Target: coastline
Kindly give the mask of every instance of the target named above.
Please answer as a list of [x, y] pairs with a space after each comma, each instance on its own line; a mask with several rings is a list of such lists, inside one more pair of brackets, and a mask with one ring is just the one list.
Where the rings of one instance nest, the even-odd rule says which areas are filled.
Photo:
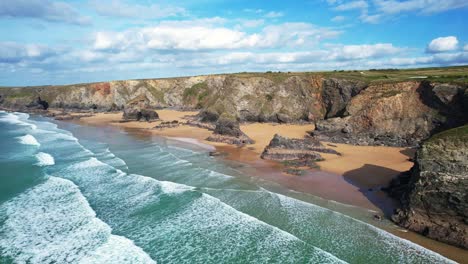
[[[300, 138], [304, 136], [308, 130], [313, 129], [313, 125], [285, 125], [260, 123], [248, 124], [241, 124], [241, 130], [255, 140], [255, 144], [245, 146], [241, 148], [223, 143], [213, 142], [204, 140], [213, 132], [203, 128], [183, 125], [174, 128], [152, 129], [163, 121], [184, 121], [184, 116], [190, 116], [199, 113], [191, 111], [164, 110], [158, 110], [160, 120], [153, 122], [120, 122], [122, 113], [99, 113], [75, 120], [78, 124], [97, 126], [115, 126], [135, 135], [156, 136], [167, 138], [196, 146], [207, 151], [214, 151], [224, 154], [216, 158], [228, 162], [247, 164], [241, 168], [244, 173], [274, 182], [285, 188], [336, 202], [370, 210], [380, 215], [385, 214], [387, 210], [393, 210], [395, 203], [384, 193], [378, 189], [386, 184], [395, 176], [401, 172], [410, 169], [413, 163], [408, 159], [415, 153], [411, 150], [402, 148], [373, 146], [357, 146], [322, 142], [343, 154], [342, 156], [324, 154], [325, 161], [317, 162], [321, 170], [309, 170], [305, 175], [299, 176], [288, 175], [283, 172], [284, 166], [278, 162], [260, 159], [260, 154], [276, 132], [284, 136]], [[418, 244], [461, 263], [468, 258], [468, 251], [429, 239], [413, 232], [396, 227], [384, 228], [388, 232]], [[374, 226], [380, 226], [377, 221]]]
[[364, 146], [355, 146], [343, 144], [325, 144], [343, 154], [341, 155], [323, 154], [325, 160], [316, 163], [320, 166], [320, 170], [308, 170], [306, 174], [301, 176], [286, 175], [283, 171], [285, 166], [279, 162], [260, 159], [260, 154], [276, 133], [289, 138], [303, 138], [307, 132], [315, 127], [311, 124], [283, 124], [257, 123], [241, 124], [241, 130], [254, 140], [254, 144], [239, 147], [223, 143], [207, 141], [205, 140], [213, 133], [207, 129], [185, 125], [181, 125], [172, 128], [152, 129], [163, 121], [169, 121], [176, 120], [183, 123], [185, 116], [192, 116], [198, 113], [193, 111], [180, 111], [163, 109], [158, 111], [161, 120], [150, 122], [120, 122], [122, 113], [98, 113], [92, 116], [80, 118], [78, 122], [88, 125], [111, 125], [125, 129], [134, 130], [185, 142], [197, 145], [210, 151], [220, 152], [223, 159], [248, 164], [258, 175], [283, 185], [293, 190], [312, 194], [327, 199], [364, 208], [382, 213], [382, 206], [391, 211], [393, 205], [386, 197], [378, 201], [387, 204], [378, 204], [367, 197], [368, 189], [375, 189], [374, 194], [383, 195], [378, 188], [385, 185], [396, 175], [411, 168], [412, 164], [408, 159], [404, 148]]

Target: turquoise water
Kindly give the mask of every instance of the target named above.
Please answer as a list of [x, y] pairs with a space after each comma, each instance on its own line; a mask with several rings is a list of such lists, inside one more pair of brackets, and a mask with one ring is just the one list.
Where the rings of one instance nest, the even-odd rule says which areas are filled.
[[318, 205], [275, 192], [268, 183], [246, 175], [208, 156], [206, 152], [170, 141], [156, 138], [136, 138], [124, 132], [110, 128], [83, 127], [75, 124], [60, 123], [60, 128], [50, 120], [25, 114], [0, 112], [0, 225], [0, 263], [279, 263], [450, 263], [450, 261], [437, 254], [356, 219]]

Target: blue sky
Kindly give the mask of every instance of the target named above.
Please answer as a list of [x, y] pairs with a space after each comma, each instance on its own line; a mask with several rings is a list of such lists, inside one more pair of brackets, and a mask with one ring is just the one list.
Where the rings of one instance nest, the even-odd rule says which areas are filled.
[[167, 77], [229, 72], [258, 71], [310, 71], [351, 69], [396, 68], [459, 65], [468, 65], [468, 1], [464, 0], [369, 0], [257, 1], [185, 0], [181, 1], [91, 0], [58, 1], [46, 0], [2, 0], [0, 4], [0, 86], [64, 84], [126, 79]]

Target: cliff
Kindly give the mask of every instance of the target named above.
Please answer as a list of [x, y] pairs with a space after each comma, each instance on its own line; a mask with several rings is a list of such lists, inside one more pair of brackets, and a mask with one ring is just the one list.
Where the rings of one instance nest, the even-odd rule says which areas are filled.
[[384, 74], [370, 71], [360, 73], [355, 71], [346, 73], [243, 73], [160, 79], [134, 80], [72, 85], [13, 88], [0, 88], [0, 107], [15, 110], [26, 111], [28, 106], [39, 97], [54, 108], [106, 111], [122, 110], [133, 106], [136, 100], [150, 109], [170, 107], [181, 109], [200, 109], [200, 122], [216, 122], [220, 116], [226, 115], [239, 121], [288, 123], [293, 122], [316, 122], [318, 139], [364, 145], [388, 145], [403, 146], [414, 145], [438, 131], [460, 125], [467, 121], [468, 97], [466, 81], [439, 83], [435, 81], [408, 81], [408, 78], [401, 78], [402, 72], [389, 79], [393, 71]]
[[415, 164], [410, 172], [393, 181], [390, 188], [390, 193], [401, 199], [402, 208], [397, 210], [392, 219], [401, 226], [438, 240], [468, 249], [468, 125], [442, 132], [433, 136], [423, 143], [417, 154]]

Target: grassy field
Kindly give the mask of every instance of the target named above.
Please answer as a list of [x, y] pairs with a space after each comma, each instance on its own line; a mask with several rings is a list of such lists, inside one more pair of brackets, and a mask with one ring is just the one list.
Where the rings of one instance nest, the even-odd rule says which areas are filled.
[[453, 67], [424, 68], [412, 69], [396, 69], [366, 70], [335, 71], [313, 72], [280, 72], [250, 73], [246, 72], [232, 74], [239, 77], [265, 77], [275, 82], [281, 82], [291, 76], [316, 75], [320, 75], [324, 77], [330, 77], [348, 79], [358, 80], [370, 83], [387, 83], [416, 80], [427, 80], [433, 82], [468, 84], [468, 66], [457, 66]]
[[[275, 83], [280, 83], [292, 76], [320, 76], [328, 78], [337, 78], [359, 80], [370, 84], [398, 82], [405, 81], [419, 81], [426, 80], [431, 82], [450, 83], [468, 85], [468, 65], [464, 66], [442, 67], [425, 68], [405, 69], [352, 70], [342, 71], [301, 72], [274, 72], [270, 71], [266, 72], [246, 72], [226, 74], [212, 74], [215, 75], [226, 75], [244, 78], [259, 77], [263, 77], [269, 79]], [[66, 85], [61, 87], [72, 87], [81, 86], [87, 84], [75, 84], [71, 85]], [[61, 85], [52, 86], [35, 86], [34, 88], [60, 87]], [[176, 77], [174, 78], [155, 78], [158, 79], [180, 79], [185, 77]], [[4, 87], [0, 86], [0, 88], [13, 88], [11, 87]], [[146, 79], [137, 79], [141, 81]]]

